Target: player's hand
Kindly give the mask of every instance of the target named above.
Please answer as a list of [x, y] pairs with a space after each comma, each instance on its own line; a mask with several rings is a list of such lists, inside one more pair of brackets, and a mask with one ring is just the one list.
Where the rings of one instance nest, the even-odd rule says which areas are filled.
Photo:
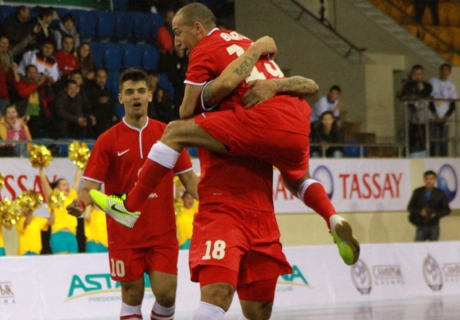
[[422, 209], [420, 213], [420, 214], [422, 217], [426, 217], [427, 215], [426, 209]]
[[256, 49], [257, 48], [260, 55], [269, 55], [271, 59], [275, 58], [277, 53], [277, 49], [275, 41], [271, 37], [267, 36], [263, 37], [258, 39], [253, 45]]
[[249, 108], [258, 104], [273, 97], [277, 92], [276, 82], [269, 80], [254, 80], [256, 81], [251, 81], [246, 85], [252, 87], [251, 89], [246, 92], [243, 96], [243, 103], [245, 106], [245, 108]]
[[87, 119], [84, 117], [78, 117], [78, 125], [84, 127], [88, 126], [87, 125]]
[[76, 217], [80, 217], [81, 216], [83, 212], [83, 208], [79, 200], [77, 199], [76, 199], [66, 207], [66, 209], [68, 213], [69, 214]]

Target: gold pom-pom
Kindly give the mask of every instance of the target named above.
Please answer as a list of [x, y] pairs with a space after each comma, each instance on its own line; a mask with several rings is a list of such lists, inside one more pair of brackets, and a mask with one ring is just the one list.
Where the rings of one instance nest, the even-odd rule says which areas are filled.
[[49, 149], [42, 145], [43, 146], [34, 145], [31, 151], [30, 152], [29, 160], [31, 161], [33, 167], [36, 168], [40, 168], [47, 167], [52, 161], [52, 157], [51, 153]]
[[57, 189], [54, 189], [50, 197], [48, 205], [49, 210], [63, 209], [65, 200], [66, 200], [66, 197], [63, 192]]
[[19, 207], [17, 203], [6, 198], [1, 202], [0, 203], [0, 217], [2, 221], [2, 224], [8, 227], [12, 225], [14, 225], [21, 219], [22, 215]]
[[181, 213], [184, 208], [184, 204], [182, 199], [175, 199], [174, 202], [174, 206], [175, 214], [176, 216], [181, 214]]
[[42, 202], [43, 198], [41, 195], [36, 192], [32, 190], [27, 190], [18, 196], [17, 201], [17, 203], [22, 211], [26, 211], [31, 212], [38, 209], [42, 206]]
[[86, 165], [90, 155], [90, 151], [86, 143], [77, 141], [73, 141], [69, 146], [69, 156], [70, 160], [80, 168], [83, 169]]
[[0, 192], [3, 187], [4, 185], [4, 177], [2, 173], [0, 173]]

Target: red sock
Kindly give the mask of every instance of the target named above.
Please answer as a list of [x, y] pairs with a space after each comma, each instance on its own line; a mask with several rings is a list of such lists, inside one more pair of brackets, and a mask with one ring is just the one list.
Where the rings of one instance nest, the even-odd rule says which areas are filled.
[[135, 185], [133, 189], [128, 193], [126, 201], [124, 203], [125, 207], [130, 211], [140, 211], [144, 203], [152, 191], [161, 181], [165, 176], [171, 169], [167, 168], [156, 162], [148, 158], [147, 158], [140, 172], [138, 180]]
[[311, 183], [313, 181], [310, 179], [304, 182], [300, 188], [301, 192], [305, 185], [307, 190], [303, 191], [303, 195], [299, 195], [300, 199], [309, 207], [311, 208], [325, 219], [328, 226], [330, 229], [330, 222], [329, 220], [332, 215], [336, 214], [336, 211], [333, 206], [324, 188], [321, 183], [317, 182]]

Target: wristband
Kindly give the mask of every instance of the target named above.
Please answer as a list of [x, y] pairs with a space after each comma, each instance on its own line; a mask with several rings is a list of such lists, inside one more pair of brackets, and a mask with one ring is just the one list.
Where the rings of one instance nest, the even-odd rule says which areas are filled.
[[81, 204], [82, 208], [83, 206], [83, 212], [86, 208], [86, 204], [81, 200], [79, 200]]

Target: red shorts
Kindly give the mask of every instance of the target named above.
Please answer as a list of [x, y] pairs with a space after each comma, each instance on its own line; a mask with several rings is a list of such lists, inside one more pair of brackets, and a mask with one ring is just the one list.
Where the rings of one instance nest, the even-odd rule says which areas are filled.
[[136, 280], [143, 277], [144, 272], [151, 270], [177, 275], [178, 245], [166, 245], [162, 246], [156, 246], [145, 248], [140, 248], [117, 250], [111, 250], [109, 245], [109, 261], [111, 274], [111, 278], [116, 281], [127, 282]]
[[246, 124], [240, 121], [236, 112], [232, 110], [212, 112], [196, 115], [193, 120], [209, 134], [229, 148], [229, 154], [238, 156], [252, 156], [264, 160], [278, 168], [285, 178], [296, 181], [303, 177], [308, 168], [309, 158], [309, 136], [305, 134], [256, 126], [250, 124]]
[[[280, 235], [274, 212], [270, 212], [237, 208], [225, 205], [201, 207], [194, 219], [194, 228], [189, 255], [191, 280], [195, 282], [199, 281], [201, 286], [214, 282], [223, 282], [230, 283], [236, 288], [242, 285], [258, 281], [276, 278], [280, 275], [292, 273], [292, 269], [286, 259], [279, 241]], [[226, 268], [234, 272], [224, 274], [206, 275], [208, 283], [200, 281], [200, 270], [206, 266], [216, 266]]]

